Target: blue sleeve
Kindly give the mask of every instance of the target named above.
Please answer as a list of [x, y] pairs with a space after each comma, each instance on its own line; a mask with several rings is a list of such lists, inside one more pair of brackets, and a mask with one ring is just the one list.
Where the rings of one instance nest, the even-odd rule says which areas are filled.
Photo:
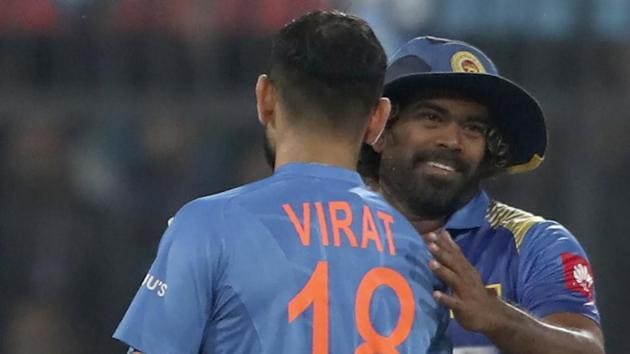
[[167, 353], [179, 354], [199, 352], [212, 311], [213, 293], [213, 281], [216, 276], [222, 242], [213, 245], [210, 241], [217, 240], [215, 228], [209, 221], [211, 217], [200, 205], [194, 202], [184, 207], [171, 221], [159, 245], [157, 256], [118, 328], [114, 333], [114, 337], [144, 353], [154, 354]]
[[567, 312], [582, 314], [599, 323], [599, 315], [595, 302], [595, 293], [593, 275], [589, 261], [584, 251], [574, 236], [565, 228], [557, 223], [545, 222], [533, 226], [526, 235], [521, 246], [517, 287], [517, 293], [519, 305], [531, 313], [540, 318], [556, 313]]

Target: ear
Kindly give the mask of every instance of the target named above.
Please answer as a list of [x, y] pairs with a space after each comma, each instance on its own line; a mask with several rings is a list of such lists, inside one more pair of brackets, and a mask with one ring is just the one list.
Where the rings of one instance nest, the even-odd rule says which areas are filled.
[[259, 122], [264, 126], [274, 121], [276, 110], [276, 90], [272, 82], [266, 74], [261, 74], [258, 78], [255, 90], [256, 96], [256, 103]]
[[377, 106], [368, 123], [367, 130], [364, 137], [364, 141], [371, 146], [379, 153], [382, 148], [382, 139], [380, 139], [389, 118], [391, 108], [391, 104], [389, 99], [385, 97], [380, 98]]

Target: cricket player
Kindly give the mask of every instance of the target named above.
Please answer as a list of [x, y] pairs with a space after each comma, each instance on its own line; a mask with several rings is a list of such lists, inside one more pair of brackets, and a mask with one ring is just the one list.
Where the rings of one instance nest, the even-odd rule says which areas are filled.
[[390, 202], [400, 209], [425, 238], [435, 259], [430, 261], [431, 268], [451, 288], [448, 292], [436, 291], [434, 295], [439, 302], [451, 308], [455, 319], [448, 328], [457, 354], [525, 353], [548, 354], [576, 353], [595, 354], [604, 352], [591, 268], [585, 252], [571, 233], [560, 224], [493, 200], [480, 186], [481, 181], [503, 171], [518, 173], [534, 169], [543, 161], [547, 141], [545, 122], [541, 108], [532, 96], [515, 84], [499, 75], [493, 62], [478, 49], [464, 42], [430, 37], [419, 37], [405, 44], [394, 56], [386, 72], [385, 96], [391, 98], [393, 114], [380, 140], [371, 147], [363, 146], [360, 170]]
[[131, 347], [131, 351], [151, 354], [222, 353], [351, 353], [364, 354], [387, 353], [451, 353], [450, 345], [442, 336], [448, 324], [448, 312], [431, 295], [440, 283], [428, 267], [430, 252], [413, 226], [381, 197], [368, 189], [355, 169], [362, 142], [376, 142], [389, 115], [390, 101], [381, 97], [386, 64], [384, 50], [364, 20], [337, 12], [314, 12], [287, 24], [273, 40], [271, 73], [259, 77], [256, 87], [258, 118], [265, 128], [271, 160], [276, 169], [272, 177], [222, 193], [194, 200], [182, 208], [171, 221], [161, 241], [156, 258], [114, 336]]

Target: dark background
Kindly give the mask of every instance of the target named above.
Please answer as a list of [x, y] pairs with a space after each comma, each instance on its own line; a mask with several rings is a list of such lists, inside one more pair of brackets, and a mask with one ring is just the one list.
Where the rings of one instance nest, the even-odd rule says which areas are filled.
[[630, 223], [628, 183], [630, 176], [630, 0], [483, 0], [376, 0], [354, 1], [312, 0], [0, 0], [0, 353], [124, 353], [125, 347], [109, 338], [152, 261], [167, 219], [186, 201], [268, 175], [262, 152], [262, 133], [256, 122], [253, 87], [258, 73], [265, 71], [269, 50], [269, 35], [290, 18], [312, 8], [340, 8], [367, 18], [391, 55], [393, 49], [414, 36], [428, 34], [464, 39], [487, 51], [507, 77], [521, 83], [539, 99], [547, 114], [550, 142], [545, 164], [532, 174], [499, 177], [488, 184], [498, 199], [563, 223], [579, 238], [592, 260], [609, 354], [630, 353], [625, 320], [629, 315], [630, 242], [626, 233]]

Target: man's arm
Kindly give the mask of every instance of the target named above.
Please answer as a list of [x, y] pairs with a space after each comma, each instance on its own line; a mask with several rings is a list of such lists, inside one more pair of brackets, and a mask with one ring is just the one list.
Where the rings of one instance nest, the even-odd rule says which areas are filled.
[[452, 291], [451, 295], [438, 291], [434, 293], [435, 298], [444, 305], [452, 309], [459, 324], [467, 330], [482, 332], [504, 353], [517, 354], [526, 353], [547, 354], [580, 353], [589, 354], [605, 354], [601, 329], [594, 321], [580, 314], [572, 313], [559, 313], [550, 315], [541, 320], [535, 318], [519, 308], [505, 302], [485, 289], [478, 272], [468, 261], [457, 244], [453, 241], [448, 232], [444, 231], [438, 235], [431, 233], [426, 236], [429, 243], [429, 248], [436, 259], [430, 262], [430, 266]]
[[604, 354], [603, 335], [598, 325], [590, 319], [582, 315], [573, 313], [561, 313], [550, 315], [541, 320], [536, 319], [524, 311], [513, 306], [499, 299], [500, 305], [494, 309], [495, 320], [489, 323], [495, 323], [482, 331], [490, 339], [505, 353], [589, 353], [596, 354]]
[[180, 210], [169, 225], [160, 242], [156, 258], [135, 296], [123, 319], [114, 333], [114, 337], [132, 348], [127, 352], [142, 351], [150, 354], [157, 353], [186, 353], [199, 351], [202, 345], [209, 316], [212, 311], [213, 294], [212, 290], [214, 270], [220, 256], [219, 247], [213, 247], [214, 243], [220, 236], [219, 223], [210, 217], [204, 200], [198, 200], [188, 204]]

